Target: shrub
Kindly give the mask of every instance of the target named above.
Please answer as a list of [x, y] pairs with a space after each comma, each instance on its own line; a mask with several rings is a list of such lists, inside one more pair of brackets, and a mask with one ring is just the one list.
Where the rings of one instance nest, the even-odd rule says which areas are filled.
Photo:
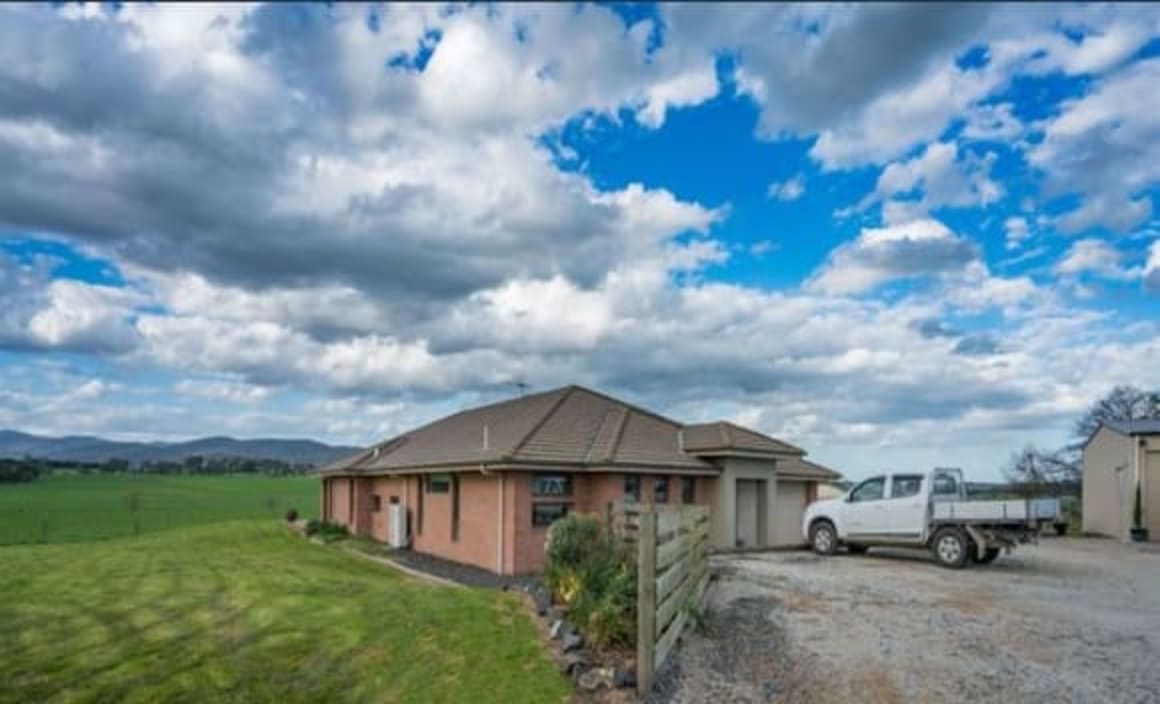
[[636, 626], [636, 584], [635, 561], [624, 545], [600, 519], [590, 516], [571, 514], [555, 522], [550, 529], [546, 549], [545, 582], [554, 599], [569, 608], [569, 619], [590, 641], [599, 646], [628, 645], [634, 641]]
[[291, 508], [287, 510], [285, 515], [285, 519], [287, 523], [293, 523], [297, 521], [299, 515], [296, 508]]
[[316, 535], [326, 542], [342, 539], [349, 536], [349, 532], [344, 524], [315, 520], [308, 521], [305, 530], [306, 535], [312, 537]]

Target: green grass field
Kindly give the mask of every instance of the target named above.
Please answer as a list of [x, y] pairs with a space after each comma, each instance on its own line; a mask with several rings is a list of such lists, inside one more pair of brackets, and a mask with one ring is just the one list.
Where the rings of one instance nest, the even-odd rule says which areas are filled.
[[[0, 702], [562, 702], [570, 689], [552, 665], [528, 617], [509, 593], [432, 586], [347, 554], [333, 546], [320, 546], [298, 538], [274, 520], [249, 520], [181, 528], [140, 536], [89, 543], [0, 546]], [[201, 480], [215, 496], [227, 480]], [[197, 493], [189, 485], [173, 496]]]
[[315, 477], [275, 477], [244, 475], [223, 476], [99, 475], [54, 475], [28, 484], [0, 484], [0, 544], [73, 542], [133, 535], [186, 526], [248, 518], [281, 518], [288, 507], [296, 507], [303, 516], [315, 517], [319, 506], [319, 480]]

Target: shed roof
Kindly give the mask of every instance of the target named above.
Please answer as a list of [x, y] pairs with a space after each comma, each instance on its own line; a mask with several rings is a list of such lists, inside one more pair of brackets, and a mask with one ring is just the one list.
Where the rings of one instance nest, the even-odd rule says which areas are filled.
[[1160, 419], [1137, 419], [1139, 420], [1117, 421], [1102, 421], [1101, 424], [1110, 428], [1124, 435], [1143, 435], [1160, 434]]

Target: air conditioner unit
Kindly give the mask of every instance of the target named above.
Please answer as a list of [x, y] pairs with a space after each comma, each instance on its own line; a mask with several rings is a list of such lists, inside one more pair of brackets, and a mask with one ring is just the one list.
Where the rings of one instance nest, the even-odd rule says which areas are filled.
[[389, 524], [389, 531], [388, 536], [390, 546], [394, 548], [404, 548], [408, 546], [407, 523], [407, 519], [405, 507], [400, 503], [393, 501], [389, 506], [388, 516]]

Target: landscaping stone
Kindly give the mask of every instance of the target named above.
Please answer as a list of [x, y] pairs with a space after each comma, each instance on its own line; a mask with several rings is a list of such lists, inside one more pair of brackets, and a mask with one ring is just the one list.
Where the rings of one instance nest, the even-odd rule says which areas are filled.
[[552, 640], [559, 640], [564, 634], [564, 630], [566, 623], [562, 620], [556, 620], [550, 625], [549, 636]]
[[613, 676], [612, 683], [615, 688], [635, 688], [637, 684], [635, 671], [621, 668], [616, 668]]
[[583, 645], [584, 641], [582, 637], [575, 633], [565, 633], [563, 640], [563, 649], [565, 653], [580, 649]]
[[594, 691], [601, 688], [612, 688], [614, 672], [612, 668], [594, 668], [589, 670], [579, 677], [577, 682], [581, 689], [588, 691]]
[[567, 653], [563, 658], [561, 664], [561, 671], [567, 674], [571, 675], [575, 674], [577, 670], [583, 670], [587, 668], [588, 664], [588, 660], [582, 653]]
[[551, 601], [549, 595], [541, 589], [537, 588], [531, 591], [532, 596], [536, 607], [536, 612], [538, 616], [543, 617], [547, 614], [551, 606]]

